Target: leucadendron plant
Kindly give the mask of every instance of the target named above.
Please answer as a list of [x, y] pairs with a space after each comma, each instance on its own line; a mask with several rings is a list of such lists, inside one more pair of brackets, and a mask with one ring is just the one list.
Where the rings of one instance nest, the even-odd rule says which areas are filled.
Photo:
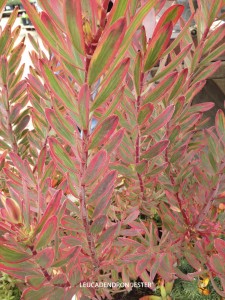
[[[198, 9], [195, 13], [191, 0], [192, 15], [188, 23], [182, 20], [183, 5], [173, 5], [163, 13], [156, 24], [148, 16], [158, 15], [166, 1], [115, 0], [111, 11], [107, 12], [109, 0], [39, 0], [43, 10], [39, 15], [28, 0], [21, 1], [45, 47], [45, 52], [32, 36], [29, 37], [34, 49], [30, 54], [32, 65], [26, 79], [22, 79], [24, 66], [19, 66], [24, 46], [24, 40], [18, 41], [20, 27], [13, 27], [17, 11], [12, 14], [7, 24], [0, 32], [0, 164], [1, 168], [0, 251], [0, 270], [19, 280], [23, 300], [45, 300], [60, 299], [71, 300], [75, 293], [78, 299], [113, 299], [113, 295], [123, 289], [107, 287], [107, 283], [139, 281], [148, 282], [153, 291], [160, 286], [163, 299], [167, 297], [165, 288], [177, 278], [191, 281], [195, 278], [209, 278], [218, 295], [225, 296], [225, 243], [224, 238], [225, 198], [225, 117], [222, 111], [217, 112], [214, 127], [206, 127], [207, 121], [203, 113], [213, 107], [213, 103], [192, 104], [192, 100], [204, 86], [207, 78], [222, 65], [218, 59], [225, 50], [224, 40], [225, 25], [220, 25], [212, 32], [211, 26], [224, 4], [222, 0], [198, 1]], [[195, 271], [185, 275], [179, 267], [184, 258]], [[194, 19], [198, 36], [193, 40], [189, 28]], [[173, 39], [173, 29], [178, 21], [182, 31]], [[101, 288], [88, 286], [87, 282], [104, 283]], [[152, 36], [146, 36], [146, 28], [153, 25]], [[3, 10], [6, 0], [0, 0], [0, 9]]]

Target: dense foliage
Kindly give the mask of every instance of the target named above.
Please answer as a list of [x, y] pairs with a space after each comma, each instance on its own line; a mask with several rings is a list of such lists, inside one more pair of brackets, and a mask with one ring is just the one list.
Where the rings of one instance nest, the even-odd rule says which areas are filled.
[[[107, 14], [108, 0], [39, 0], [44, 12], [39, 15], [28, 0], [21, 0], [47, 51], [42, 51], [37, 42], [30, 36], [34, 49], [30, 54], [33, 65], [27, 78], [23, 79], [24, 65], [19, 66], [24, 47], [24, 40], [17, 42], [21, 27], [13, 28], [17, 12], [12, 14], [7, 24], [0, 32], [0, 172], [1, 176], [0, 245], [0, 270], [23, 282], [21, 299], [61, 299], [70, 300], [75, 293], [79, 299], [109, 299], [120, 290], [113, 288], [97, 289], [80, 285], [86, 282], [127, 282], [139, 279], [150, 283], [153, 290], [160, 286], [162, 298], [166, 299], [174, 280], [180, 278], [189, 281], [199, 277], [208, 278], [218, 294], [225, 297], [225, 243], [224, 239], [225, 195], [225, 115], [219, 110], [215, 119], [215, 126], [205, 129], [207, 121], [203, 114], [214, 106], [212, 102], [191, 105], [194, 97], [204, 87], [207, 78], [220, 67], [220, 62], [215, 60], [225, 51], [224, 39], [225, 25], [221, 25], [212, 32], [211, 25], [224, 4], [222, 0], [199, 1], [199, 7], [186, 24], [182, 19], [183, 5], [174, 5], [165, 11], [156, 24], [152, 16], [160, 12], [166, 1], [115, 0], [112, 10]], [[192, 268], [192, 272], [184, 273], [179, 267], [184, 258]], [[179, 20], [182, 30], [171, 43], [173, 28]], [[189, 28], [194, 19], [196, 24], [197, 36], [194, 43]], [[0, 9], [3, 10], [6, 1], [0, 0]]]

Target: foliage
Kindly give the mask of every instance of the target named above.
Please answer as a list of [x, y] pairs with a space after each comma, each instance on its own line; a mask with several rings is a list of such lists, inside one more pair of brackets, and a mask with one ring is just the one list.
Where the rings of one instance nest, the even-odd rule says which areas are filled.
[[[225, 296], [224, 234], [225, 168], [224, 160], [225, 134], [225, 117], [222, 111], [218, 111], [213, 127], [203, 129], [207, 122], [203, 113], [213, 107], [213, 103], [192, 104], [192, 100], [205, 84], [208, 77], [220, 67], [220, 61], [215, 61], [224, 51], [224, 24], [211, 33], [210, 28], [223, 4], [223, 0], [202, 1], [198, 10], [185, 25], [182, 19], [183, 6], [175, 4], [165, 12], [154, 27], [152, 38], [147, 37], [144, 24], [148, 23], [149, 13], [153, 8], [157, 16], [166, 1], [148, 1], [116, 0], [112, 10], [107, 14], [108, 0], [73, 0], [39, 1], [44, 11], [39, 15], [28, 0], [21, 1], [49, 53], [42, 51], [37, 42], [30, 36], [34, 49], [30, 54], [33, 65], [26, 79], [22, 79], [24, 66], [19, 66], [24, 46], [23, 40], [16, 44], [20, 28], [13, 27], [17, 12], [13, 13], [0, 36], [0, 87], [1, 91], [0, 128], [1, 203], [0, 218], [1, 243], [0, 248], [0, 270], [22, 281], [24, 285], [22, 299], [71, 299], [75, 293], [79, 299], [112, 299], [111, 295], [121, 290], [114, 288], [95, 288], [79, 286], [86, 282], [116, 282], [120, 280], [127, 283], [138, 278], [150, 283], [153, 290], [158, 287], [157, 279], [168, 284], [178, 278], [189, 281], [200, 276], [209, 278], [218, 295]], [[173, 27], [180, 20], [182, 29], [177, 38], [170, 43]], [[178, 267], [184, 258], [194, 270], [185, 274]], [[197, 37], [194, 43], [189, 28], [193, 17], [196, 23]], [[4, 7], [6, 1], [0, 0], [0, 10]], [[214, 281], [215, 276], [219, 281], [219, 285]], [[165, 292], [161, 287], [162, 298]]]
[[4, 273], [2, 273], [0, 279], [0, 296], [2, 300], [19, 300], [21, 295], [21, 293], [16, 284], [15, 280], [14, 280], [8, 275]]

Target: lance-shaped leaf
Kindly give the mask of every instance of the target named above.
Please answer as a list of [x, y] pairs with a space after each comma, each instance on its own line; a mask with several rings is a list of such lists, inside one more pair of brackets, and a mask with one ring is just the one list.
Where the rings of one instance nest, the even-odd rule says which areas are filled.
[[162, 28], [159, 29], [159, 30], [153, 37], [150, 42], [146, 53], [146, 56], [144, 64], [144, 70], [145, 72], [151, 69], [158, 61], [168, 45], [169, 44], [173, 29], [172, 22], [165, 24]]
[[66, 251], [60, 255], [60, 258], [56, 261], [53, 263], [52, 267], [56, 268], [59, 267], [60, 267], [68, 263], [72, 258], [75, 259], [79, 254], [81, 250], [81, 248], [80, 246], [76, 246], [76, 247], [71, 248], [70, 247], [68, 251]]
[[80, 117], [81, 122], [82, 126], [82, 129], [85, 130], [88, 128], [89, 122], [89, 104], [91, 100], [91, 97], [89, 88], [87, 84], [84, 84], [81, 88], [78, 98], [78, 106]]
[[107, 150], [108, 154], [112, 153], [112, 152], [117, 150], [121, 143], [123, 139], [125, 133], [125, 129], [123, 128], [122, 128], [117, 131], [117, 132], [113, 134], [107, 143], [106, 142], [105, 149]]
[[112, 194], [114, 190], [114, 186], [112, 186], [109, 190], [106, 195], [100, 198], [99, 199], [94, 210], [93, 217], [94, 220], [100, 216], [103, 215], [107, 215], [107, 211], [110, 205], [111, 201]]
[[58, 191], [57, 191], [50, 201], [43, 215], [36, 228], [35, 229], [35, 234], [37, 234], [41, 231], [43, 227], [49, 219], [50, 217], [55, 215], [58, 210], [60, 206], [62, 195], [62, 191], [60, 190]]
[[98, 244], [100, 244], [104, 242], [112, 242], [114, 239], [116, 235], [116, 234], [120, 228], [122, 224], [118, 223], [114, 225], [113, 225], [106, 229], [104, 233], [102, 233], [102, 234], [97, 241]]
[[41, 275], [30, 275], [25, 277], [25, 282], [35, 290], [40, 290], [44, 283], [45, 283], [46, 279], [43, 274], [39, 274]]
[[210, 265], [215, 273], [221, 275], [223, 275], [223, 277], [225, 273], [224, 258], [223, 259], [220, 255], [216, 254], [215, 254], [210, 257]]
[[137, 30], [140, 26], [142, 22], [145, 17], [158, 1], [159, 0], [148, 0], [145, 5], [142, 6], [138, 12], [134, 17], [130, 23], [128, 27], [120, 48], [114, 63], [114, 65], [117, 65], [120, 60], [124, 57], [124, 55], [128, 48], [130, 44], [133, 37]]
[[69, 155], [69, 154], [55, 138], [50, 138], [49, 140], [49, 144], [51, 152], [51, 153], [56, 160], [57, 163], [57, 161], [61, 164], [67, 169], [71, 171], [76, 173], [78, 171], [78, 167], [77, 162], [75, 158], [72, 159]]
[[7, 198], [4, 204], [6, 210], [9, 218], [10, 220], [11, 221], [15, 223], [22, 223], [22, 217], [21, 210], [17, 202], [10, 198]]
[[67, 31], [72, 42], [74, 47], [76, 48], [79, 53], [84, 54], [85, 52], [85, 45], [83, 29], [82, 18], [82, 14], [81, 1], [73, 0], [69, 0], [71, 1], [64, 0], [63, 5], [64, 3], [64, 18], [67, 29]]
[[123, 80], [128, 71], [130, 60], [129, 58], [126, 58], [117, 66], [113, 72], [107, 79], [104, 83], [99, 92], [94, 100], [94, 102], [91, 108], [91, 112], [103, 104], [111, 96], [115, 89], [119, 89], [118, 88], [123, 82]]
[[143, 105], [140, 109], [139, 111], [137, 120], [139, 125], [143, 125], [148, 121], [151, 116], [154, 109], [154, 106], [150, 103]]
[[90, 195], [87, 201], [87, 203], [98, 202], [98, 201], [100, 198], [105, 196], [109, 192], [111, 188], [114, 184], [117, 177], [117, 172], [113, 170], [113, 171], [108, 172], [102, 180], [102, 181], [99, 182]]
[[47, 299], [48, 296], [54, 291], [54, 287], [49, 285], [43, 285], [39, 290], [35, 290], [32, 288], [28, 288], [24, 290], [22, 295], [22, 299], [27, 300], [33, 299], [34, 300]]
[[168, 99], [172, 99], [176, 97], [180, 92], [180, 91], [185, 88], [184, 87], [187, 77], [188, 73], [188, 69], [186, 68], [182, 70], [179, 74], [171, 89], [170, 93], [168, 97]]
[[88, 75], [88, 83], [91, 85], [105, 72], [112, 62], [120, 46], [124, 36], [126, 27], [126, 21], [124, 17], [116, 21], [103, 35], [92, 57], [89, 68]]
[[111, 25], [120, 18], [126, 15], [126, 10], [127, 12], [128, 5], [130, 1], [129, 0], [125, 0], [121, 1], [119, 0], [115, 0], [117, 1], [114, 1], [113, 7], [108, 17], [107, 25], [108, 27], [108, 24]]
[[135, 62], [134, 73], [134, 84], [137, 96], [139, 96], [141, 91], [141, 84], [142, 68], [142, 56], [141, 52], [138, 52]]
[[157, 131], [168, 123], [172, 117], [175, 109], [174, 105], [170, 105], [156, 118], [152, 121], [148, 121], [150, 122], [150, 124], [143, 134], [145, 135], [148, 134], [152, 134]]
[[106, 224], [107, 220], [107, 217], [104, 215], [100, 215], [99, 217], [95, 219], [90, 228], [90, 230], [93, 234], [97, 234], [101, 232], [104, 228]]
[[225, 241], [221, 239], [218, 238], [214, 240], [214, 245], [219, 255], [221, 255], [224, 260], [225, 258]]
[[5, 7], [7, 2], [7, 1], [8, 0], [1, 0], [0, 3], [0, 14]]
[[34, 7], [26, 0], [21, 0], [22, 3], [32, 23], [40, 36], [46, 45], [47, 45], [54, 51], [55, 51], [63, 57], [70, 62], [71, 60], [71, 56], [59, 45], [58, 40], [56, 40], [50, 29], [46, 27], [38, 13]]
[[95, 154], [90, 163], [89, 163], [82, 180], [83, 183], [89, 185], [93, 183], [95, 181], [105, 172], [107, 167], [108, 167], [108, 156], [106, 151], [102, 149], [96, 154]]
[[141, 155], [141, 158], [150, 159], [151, 159], [159, 155], [168, 147], [169, 143], [169, 141], [168, 140], [165, 140], [161, 141], [157, 143], [153, 146], [151, 147]]
[[104, 121], [97, 126], [91, 135], [90, 139], [90, 143], [89, 148], [91, 149], [97, 147], [102, 144], [106, 142], [113, 133], [118, 125], [119, 119], [117, 116], [113, 115], [104, 120]]
[[204, 80], [208, 78], [212, 75], [218, 70], [221, 65], [221, 61], [215, 61], [217, 62], [212, 62], [208, 67], [204, 68], [204, 70], [200, 72], [200, 73], [195, 76], [194, 77], [192, 82], [193, 84]]
[[160, 29], [160, 28], [169, 23], [172, 22], [173, 26], [175, 25], [181, 16], [184, 10], [184, 6], [182, 5], [173, 5], [167, 9], [162, 16], [158, 22], [153, 34], [153, 37]]
[[3, 244], [1, 245], [0, 246], [0, 259], [6, 262], [12, 263], [16, 263], [25, 261], [32, 257], [30, 256], [32, 255], [27, 254], [29, 253], [19, 251], [11, 246], [8, 246]]
[[190, 44], [180, 51], [180, 53], [174, 58], [173, 59], [169, 64], [153, 77], [154, 78], [150, 80], [150, 84], [152, 82], [158, 81], [161, 78], [165, 76], [176, 68], [184, 59], [186, 57], [192, 46], [192, 44]]
[[224, 38], [225, 34], [225, 25], [223, 22], [223, 24], [211, 32], [206, 41], [204, 45], [203, 53], [201, 54], [206, 55], [204, 54], [209, 53], [210, 50], [216, 46], [214, 45], [218, 45], [219, 42]]
[[35, 240], [34, 247], [35, 249], [39, 249], [47, 245], [52, 240], [57, 228], [57, 224], [58, 220], [56, 216], [52, 216], [45, 224]]
[[143, 95], [144, 98], [143, 103], [145, 104], [150, 102], [153, 103], [157, 101], [157, 103], [173, 85], [177, 78], [178, 74], [177, 72], [173, 72], [166, 76], [165, 77], [162, 81], [155, 86], [157, 87], [152, 88], [149, 92], [145, 91]]
[[55, 252], [54, 254], [54, 249], [51, 247], [49, 247], [37, 252], [39, 253], [36, 255], [35, 256], [35, 260], [38, 264], [44, 268], [49, 268], [52, 264], [54, 260]]
[[215, 122], [217, 134], [218, 134], [219, 138], [223, 143], [225, 146], [225, 118], [224, 114], [222, 110], [218, 110], [218, 113], [217, 111]]
[[63, 20], [63, 16], [62, 1], [52, 0], [47, 0], [49, 1], [43, 0], [39, 0], [39, 2], [41, 6], [47, 13], [51, 18], [58, 26], [60, 28], [63, 30], [64, 30]]
[[63, 122], [58, 118], [53, 109], [46, 109], [45, 111], [47, 119], [48, 119], [49, 123], [51, 126], [55, 131], [64, 141], [70, 145], [75, 145], [75, 142], [74, 135], [65, 127]]
[[69, 87], [64, 82], [59, 80], [55, 74], [49, 69], [47, 65], [45, 65], [42, 61], [40, 62], [43, 73], [42, 73], [45, 78], [47, 85], [50, 87], [54, 94], [57, 99], [61, 100], [64, 105], [70, 110], [75, 113], [79, 112], [78, 111], [77, 107], [77, 103], [71, 99], [76, 95], [68, 95], [68, 90], [70, 91]]

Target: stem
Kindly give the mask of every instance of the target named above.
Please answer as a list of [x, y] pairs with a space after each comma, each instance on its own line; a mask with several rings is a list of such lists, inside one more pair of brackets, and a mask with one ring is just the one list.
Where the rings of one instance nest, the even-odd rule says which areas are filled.
[[199, 228], [204, 220], [211, 207], [214, 200], [217, 194], [219, 187], [220, 181], [220, 177], [219, 180], [215, 188], [213, 188], [213, 189], [209, 195], [207, 200], [206, 203], [206, 204], [199, 215], [198, 218], [197, 224], [195, 225], [196, 229], [200, 229]]
[[[177, 198], [177, 203], [178, 201], [179, 208], [184, 219], [187, 225], [190, 225], [190, 223], [186, 213], [182, 206], [182, 201], [179, 196], [179, 192], [175, 193], [175, 197]], [[166, 148], [165, 153], [165, 160], [168, 164], [169, 168], [169, 178], [172, 185], [173, 186], [175, 186], [175, 181], [170, 171], [171, 165], [171, 164], [168, 157], [168, 148]], [[166, 136], [168, 137], [169, 126], [167, 123]]]
[[[136, 164], [140, 163], [140, 138], [141, 134], [140, 131], [140, 127], [138, 124], [138, 133], [136, 141], [136, 156], [135, 160]], [[142, 201], [145, 201], [146, 199], [144, 189], [143, 179], [141, 175], [142, 174], [137, 173], [139, 182], [140, 189], [142, 196]], [[141, 103], [141, 97], [139, 94], [136, 101], [136, 110], [138, 116], [138, 114], [140, 109]], [[140, 93], [141, 95], [141, 91], [143, 83], [144, 74], [142, 72], [141, 76], [140, 85]]]
[[[80, 193], [80, 197], [79, 195], [80, 202], [82, 219], [85, 230], [86, 236], [94, 267], [95, 270], [99, 267], [99, 261], [98, 259], [95, 251], [94, 240], [90, 230], [90, 225], [86, 204], [86, 188], [85, 183], [81, 183]], [[83, 132], [82, 141], [82, 147], [81, 168], [81, 179], [87, 168], [88, 151], [87, 147], [89, 138], [88, 134], [88, 130], [84, 130]]]
[[[84, 227], [87, 241], [94, 267], [95, 270], [99, 268], [99, 262], [95, 249], [95, 245], [93, 236], [90, 230], [90, 225], [86, 203], [86, 188], [85, 183], [81, 182], [80, 187], [80, 194], [79, 196], [81, 211], [82, 220]], [[88, 153], [89, 133], [89, 129], [88, 130], [84, 130], [83, 129], [81, 139], [82, 137], [82, 149], [81, 154], [80, 173], [80, 178], [82, 178], [86, 171], [87, 167]], [[85, 82], [87, 82], [87, 76], [90, 63], [90, 58], [86, 56], [86, 67]], [[89, 128], [89, 124], [88, 127]]]

